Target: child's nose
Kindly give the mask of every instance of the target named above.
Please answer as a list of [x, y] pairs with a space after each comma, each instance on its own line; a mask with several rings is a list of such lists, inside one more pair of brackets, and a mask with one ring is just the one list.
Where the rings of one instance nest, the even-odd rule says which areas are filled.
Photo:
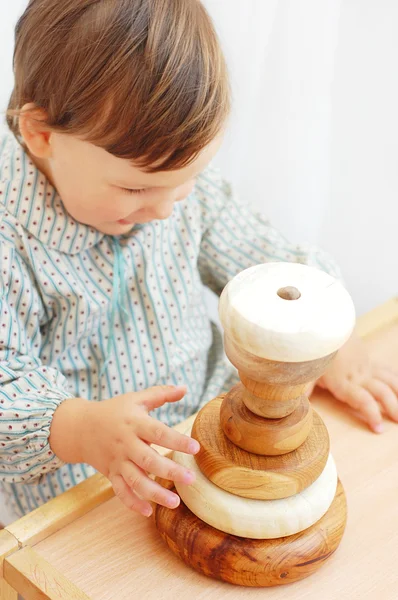
[[152, 212], [153, 219], [162, 220], [166, 219], [170, 217], [173, 211], [174, 206], [174, 202], [169, 202], [167, 203], [163, 203], [153, 207]]
[[163, 196], [162, 200], [157, 203], [152, 209], [153, 218], [161, 220], [166, 219], [170, 217], [173, 211], [174, 203], [178, 202], [183, 200], [189, 196], [192, 191], [194, 186], [194, 182], [189, 184], [173, 190], [170, 190], [167, 194]]
[[195, 181], [193, 180], [177, 190], [175, 201], [179, 201], [183, 200], [189, 196], [193, 190], [195, 185]]

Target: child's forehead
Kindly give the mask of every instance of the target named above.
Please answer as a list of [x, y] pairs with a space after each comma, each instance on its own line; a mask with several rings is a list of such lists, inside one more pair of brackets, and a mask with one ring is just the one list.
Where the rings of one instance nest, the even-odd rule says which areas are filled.
[[222, 140], [218, 138], [206, 146], [202, 151], [193, 161], [186, 166], [180, 169], [167, 171], [149, 172], [139, 167], [129, 160], [118, 158], [106, 153], [104, 159], [108, 167], [105, 171], [112, 184], [124, 187], [177, 187], [198, 176], [208, 165], [215, 155], [219, 148]]

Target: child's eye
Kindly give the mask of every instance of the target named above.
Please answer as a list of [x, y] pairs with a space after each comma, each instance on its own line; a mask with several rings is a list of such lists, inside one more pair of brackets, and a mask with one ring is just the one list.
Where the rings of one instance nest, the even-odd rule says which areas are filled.
[[147, 190], [145, 189], [136, 189], [120, 188], [127, 193], [132, 194], [138, 194], [143, 193]]

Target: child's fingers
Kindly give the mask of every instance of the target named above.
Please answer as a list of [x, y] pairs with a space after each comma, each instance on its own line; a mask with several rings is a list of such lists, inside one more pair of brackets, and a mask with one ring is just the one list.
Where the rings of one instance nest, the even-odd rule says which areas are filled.
[[158, 452], [140, 440], [137, 439], [132, 450], [131, 460], [145, 471], [158, 477], [171, 481], [180, 483], [191, 484], [195, 479], [194, 473], [184, 468], [168, 458], [160, 456]]
[[398, 374], [391, 370], [387, 368], [381, 367], [376, 367], [374, 370], [374, 374], [375, 378], [385, 383], [393, 390], [398, 398]]
[[151, 516], [152, 512], [153, 512], [150, 503], [136, 496], [132, 490], [128, 486], [121, 475], [116, 475], [110, 478], [110, 480], [115, 494], [128, 509], [133, 510], [147, 517]]
[[381, 410], [377, 402], [371, 394], [371, 393], [359, 385], [355, 384], [351, 384], [346, 387], [344, 397], [338, 398], [348, 404], [360, 413], [369, 425], [370, 429], [376, 433], [382, 433], [383, 429]]
[[196, 454], [200, 449], [199, 443], [188, 436], [182, 434], [160, 422], [148, 416], [144, 419], [139, 433], [139, 437], [149, 443], [158, 445], [169, 449], [183, 452], [189, 454]]
[[390, 387], [385, 383], [376, 379], [370, 379], [366, 384], [366, 388], [379, 403], [383, 407], [385, 414], [393, 420], [398, 422], [398, 399], [396, 395]]
[[180, 499], [178, 495], [164, 488], [159, 484], [151, 479], [138, 467], [132, 462], [123, 462], [121, 469], [121, 474], [125, 482], [132, 492], [144, 499], [169, 508], [175, 508], [180, 504]]
[[166, 403], [176, 402], [182, 399], [186, 393], [187, 389], [186, 386], [156, 386], [140, 392], [141, 399], [141, 403], [146, 407], [149, 412], [164, 405]]

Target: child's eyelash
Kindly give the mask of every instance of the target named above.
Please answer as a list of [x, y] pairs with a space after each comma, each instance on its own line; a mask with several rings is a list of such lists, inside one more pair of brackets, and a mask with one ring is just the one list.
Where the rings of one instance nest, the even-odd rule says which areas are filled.
[[122, 188], [124, 191], [130, 194], [138, 194], [143, 193], [147, 190], [145, 189], [134, 189]]

